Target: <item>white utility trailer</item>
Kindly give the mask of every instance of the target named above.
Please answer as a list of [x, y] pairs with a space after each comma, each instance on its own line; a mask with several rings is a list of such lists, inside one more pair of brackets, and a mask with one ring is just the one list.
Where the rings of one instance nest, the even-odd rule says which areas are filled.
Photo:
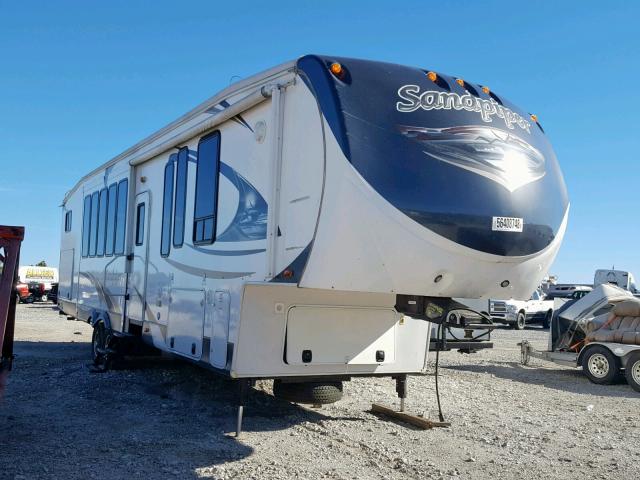
[[344, 58], [309, 55], [235, 83], [174, 122], [81, 178], [64, 198], [60, 266], [59, 307], [66, 313], [94, 325], [94, 359], [99, 363], [133, 339], [247, 383], [260, 378], [276, 379], [276, 395], [319, 403], [339, 398], [342, 381], [354, 376], [389, 376], [399, 378], [424, 370], [430, 332], [429, 299], [529, 296], [555, 258], [564, 234], [569, 206], [563, 178], [551, 146], [537, 120], [488, 88], [450, 76], [413, 67]]
[[[635, 390], [640, 391], [640, 300], [636, 299], [629, 291], [609, 284], [601, 284], [580, 299], [570, 300], [554, 315], [549, 336], [549, 349], [545, 351], [537, 351], [526, 340], [520, 343], [522, 365], [528, 365], [531, 358], [536, 358], [571, 367], [582, 367], [584, 373], [590, 381], [599, 384], [611, 384], [624, 372], [628, 382]], [[618, 325], [611, 324], [617, 321]]]

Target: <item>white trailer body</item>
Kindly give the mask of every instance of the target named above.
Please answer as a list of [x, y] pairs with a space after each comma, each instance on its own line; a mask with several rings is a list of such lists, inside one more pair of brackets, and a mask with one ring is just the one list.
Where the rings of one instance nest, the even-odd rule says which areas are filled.
[[634, 294], [638, 294], [640, 292], [637, 288], [633, 274], [627, 271], [613, 270], [599, 269], [595, 271], [593, 287], [597, 287], [598, 285], [605, 284], [616, 285], [629, 291]]
[[[452, 77], [439, 76], [435, 83], [420, 69], [360, 60], [307, 56], [234, 84], [171, 124], [82, 178], [64, 199], [60, 267], [59, 305], [63, 311], [82, 320], [107, 322], [112, 330], [138, 336], [149, 344], [236, 378], [266, 378], [405, 374], [423, 370], [430, 331], [429, 323], [396, 310], [396, 294], [438, 297], [518, 296], [533, 291], [555, 257], [566, 227], [568, 202], [563, 180], [549, 143], [537, 124], [515, 106], [469, 83], [462, 89]], [[420, 89], [427, 94], [456, 94], [451, 108], [407, 108]], [[455, 162], [461, 144], [470, 158]], [[333, 62], [341, 63], [341, 74], [331, 72]], [[543, 203], [549, 208], [528, 208]]]

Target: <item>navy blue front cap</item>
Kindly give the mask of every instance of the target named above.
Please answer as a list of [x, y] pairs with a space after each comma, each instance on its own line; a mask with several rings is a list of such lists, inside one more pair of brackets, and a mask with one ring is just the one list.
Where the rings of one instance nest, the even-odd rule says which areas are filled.
[[[425, 227], [457, 243], [479, 251], [505, 256], [530, 255], [547, 247], [557, 235], [568, 206], [566, 187], [554, 153], [540, 126], [516, 106], [492, 92], [485, 92], [480, 85], [470, 84], [439, 73], [433, 82], [422, 69], [378, 62], [333, 57], [305, 56], [298, 61], [299, 72], [318, 100], [323, 113], [345, 156], [370, 185], [394, 206]], [[523, 218], [522, 232], [492, 230], [494, 217]], [[338, 78], [329, 71], [332, 62], [339, 62], [346, 71]]]

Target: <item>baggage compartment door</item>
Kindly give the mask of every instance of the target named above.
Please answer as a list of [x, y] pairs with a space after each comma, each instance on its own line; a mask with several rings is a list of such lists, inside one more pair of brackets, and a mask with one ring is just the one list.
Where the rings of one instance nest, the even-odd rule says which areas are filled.
[[393, 309], [381, 308], [338, 306], [303, 306], [290, 307], [287, 319], [286, 348], [286, 362], [291, 365], [340, 364], [368, 365], [395, 363], [396, 333], [397, 325], [402, 316]]

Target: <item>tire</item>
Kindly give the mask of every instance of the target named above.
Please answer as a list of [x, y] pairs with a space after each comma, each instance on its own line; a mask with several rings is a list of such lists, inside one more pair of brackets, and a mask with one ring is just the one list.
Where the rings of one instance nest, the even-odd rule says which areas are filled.
[[602, 385], [609, 385], [615, 382], [619, 376], [620, 368], [619, 361], [615, 355], [606, 347], [600, 345], [596, 345], [589, 348], [584, 354], [582, 358], [582, 365], [584, 373], [591, 382]]
[[275, 397], [294, 403], [320, 405], [333, 403], [339, 401], [343, 396], [343, 386], [341, 381], [313, 382], [301, 382], [291, 383], [274, 380], [273, 391]]
[[519, 311], [516, 322], [513, 324], [513, 328], [517, 330], [522, 330], [525, 328], [526, 324], [526, 317], [524, 313]]
[[544, 318], [542, 323], [542, 327], [543, 329], [548, 330], [550, 327], [553, 313], [551, 310], [547, 312]]
[[95, 323], [93, 328], [92, 343], [92, 360], [95, 365], [104, 365], [106, 358], [104, 351], [106, 350], [107, 334], [104, 322], [100, 321]]
[[629, 385], [636, 391], [640, 393], [640, 351], [635, 351], [630, 354], [626, 365], [625, 372], [625, 376]]

